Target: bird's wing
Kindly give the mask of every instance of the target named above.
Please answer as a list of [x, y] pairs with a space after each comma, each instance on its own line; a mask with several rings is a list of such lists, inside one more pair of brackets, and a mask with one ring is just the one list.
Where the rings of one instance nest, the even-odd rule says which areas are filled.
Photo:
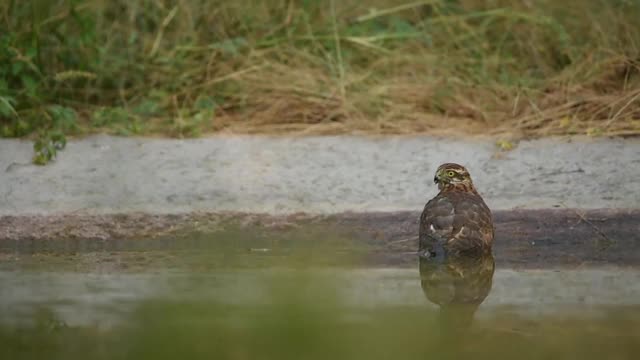
[[426, 204], [420, 219], [419, 238], [419, 250], [433, 252], [435, 247], [439, 245], [441, 246], [445, 244], [451, 236], [454, 223], [454, 206], [449, 197], [441, 195], [438, 195]]
[[484, 248], [493, 239], [493, 227], [490, 211], [480, 196], [473, 194], [461, 194], [452, 200], [455, 204], [451, 235], [447, 241], [447, 247], [450, 252], [463, 252], [468, 250]]

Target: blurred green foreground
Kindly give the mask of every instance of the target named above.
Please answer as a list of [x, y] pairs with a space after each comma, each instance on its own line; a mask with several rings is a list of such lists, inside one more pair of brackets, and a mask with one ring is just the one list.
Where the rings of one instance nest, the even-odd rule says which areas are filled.
[[[477, 318], [472, 324], [456, 326], [456, 312], [465, 313], [464, 305], [445, 313], [433, 308], [426, 300], [424, 306], [392, 306], [372, 307], [347, 305], [336, 297], [337, 288], [327, 277], [316, 276], [313, 270], [301, 270], [292, 275], [269, 277], [268, 292], [262, 305], [232, 305], [215, 301], [151, 299], [143, 302], [122, 322], [107, 328], [95, 326], [68, 326], [45, 308], [35, 314], [30, 324], [0, 326], [0, 359], [11, 359], [220, 359], [436, 359], [459, 358], [494, 359], [632, 359], [640, 350], [637, 328], [640, 323], [638, 309], [612, 308], [605, 317], [557, 316], [525, 317], [509, 311], [508, 307]], [[195, 280], [190, 286], [199, 286]]]

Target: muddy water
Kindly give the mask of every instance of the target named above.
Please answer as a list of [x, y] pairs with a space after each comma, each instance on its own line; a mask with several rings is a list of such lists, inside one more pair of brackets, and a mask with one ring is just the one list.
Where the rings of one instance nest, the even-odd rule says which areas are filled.
[[276, 248], [210, 248], [197, 251], [124, 251], [118, 252], [44, 253], [4, 252], [2, 256], [0, 311], [1, 321], [19, 323], [30, 318], [43, 308], [49, 309], [63, 322], [70, 325], [109, 325], [126, 319], [129, 312], [139, 304], [149, 300], [187, 301], [202, 300], [228, 305], [259, 306], [269, 303], [268, 292], [274, 281], [285, 281], [292, 276], [303, 274], [335, 290], [342, 305], [359, 308], [396, 307], [438, 308], [457, 303], [478, 305], [477, 316], [488, 316], [493, 312], [507, 310], [524, 316], [533, 317], [543, 314], [579, 314], [583, 316], [600, 316], [617, 307], [640, 307], [640, 266], [565, 266], [557, 264], [548, 267], [518, 268], [496, 265], [493, 257], [468, 261], [433, 263], [420, 259], [412, 252], [397, 252], [394, 258], [401, 266], [390, 266], [384, 261], [377, 263], [365, 258], [366, 249], [354, 247], [309, 249], [280, 245]]
[[[640, 269], [633, 261], [638, 254], [621, 257], [614, 246], [598, 251], [601, 263], [576, 261], [590, 241], [572, 251], [567, 244], [548, 236], [539, 241], [543, 246], [522, 248], [522, 242], [502, 243], [494, 257], [432, 262], [419, 259], [403, 240], [351, 242], [352, 238], [317, 238], [299, 235], [252, 238], [233, 236], [226, 244], [218, 233], [215, 247], [207, 236], [192, 240], [195, 249], [185, 249], [183, 240], [159, 244], [150, 241], [107, 251], [85, 246], [75, 249], [68, 242], [64, 247], [32, 248], [6, 246], [0, 253], [0, 358], [34, 358], [50, 356], [68, 359], [84, 358], [96, 348], [104, 349], [97, 358], [245, 358], [389, 358], [385, 354], [410, 359], [429, 355], [447, 359], [450, 350], [469, 351], [479, 358], [514, 358], [526, 350], [531, 358], [632, 358], [640, 349]], [[617, 244], [625, 244], [624, 239], [615, 238]], [[453, 332], [453, 338], [438, 338]], [[459, 330], [471, 335], [460, 337]]]
[[[301, 270], [257, 270], [223, 271], [205, 274], [167, 273], [125, 274], [102, 273], [86, 274], [65, 272], [61, 273], [1, 272], [2, 295], [0, 302], [2, 321], [18, 322], [29, 319], [42, 308], [49, 308], [67, 325], [109, 325], [126, 319], [130, 311], [143, 301], [157, 299], [177, 301], [190, 300], [203, 300], [232, 305], [257, 306], [269, 303], [269, 282], [275, 279], [285, 278]], [[478, 316], [489, 316], [492, 312], [505, 310], [532, 317], [551, 314], [578, 314], [584, 316], [603, 316], [614, 307], [640, 307], [640, 269], [606, 268], [607, 269], [555, 270], [523, 270], [497, 269], [494, 275], [492, 288], [478, 309]], [[371, 268], [367, 269], [328, 269], [313, 271], [316, 281], [331, 281], [339, 290], [340, 301], [349, 307], [403, 307], [438, 308], [423, 293], [420, 282], [420, 274], [417, 269], [393, 268]]]

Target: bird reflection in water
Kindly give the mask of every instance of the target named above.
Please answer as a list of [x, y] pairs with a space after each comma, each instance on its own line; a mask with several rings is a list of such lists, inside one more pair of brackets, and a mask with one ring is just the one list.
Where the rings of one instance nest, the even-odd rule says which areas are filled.
[[460, 330], [468, 328], [472, 323], [476, 310], [488, 295], [492, 287], [492, 283], [495, 267], [494, 258], [490, 252], [482, 255], [449, 257], [445, 259], [439, 259], [419, 257], [419, 266], [422, 290], [427, 299], [440, 307], [440, 319], [447, 328]]

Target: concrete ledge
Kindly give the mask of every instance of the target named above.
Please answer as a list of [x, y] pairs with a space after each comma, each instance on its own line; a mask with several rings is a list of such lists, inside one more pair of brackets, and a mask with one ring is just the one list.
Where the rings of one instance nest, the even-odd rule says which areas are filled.
[[437, 191], [432, 182], [433, 173], [440, 163], [453, 161], [467, 165], [479, 189], [492, 209], [569, 207], [574, 208], [637, 208], [640, 204], [640, 140], [577, 139], [567, 140], [548, 139], [522, 142], [512, 151], [499, 154], [492, 140], [459, 140], [430, 137], [391, 137], [375, 138], [342, 136], [330, 137], [285, 138], [242, 136], [226, 136], [189, 140], [143, 139], [97, 136], [71, 142], [54, 163], [43, 167], [31, 165], [32, 143], [22, 141], [0, 139], [0, 215], [53, 214], [79, 211], [95, 214], [138, 212], [173, 214], [199, 211], [286, 214], [298, 212], [325, 214], [345, 212], [402, 211], [420, 210]]

